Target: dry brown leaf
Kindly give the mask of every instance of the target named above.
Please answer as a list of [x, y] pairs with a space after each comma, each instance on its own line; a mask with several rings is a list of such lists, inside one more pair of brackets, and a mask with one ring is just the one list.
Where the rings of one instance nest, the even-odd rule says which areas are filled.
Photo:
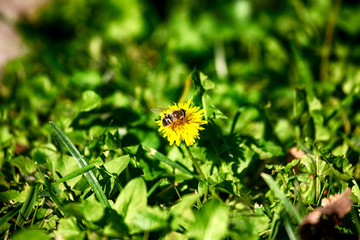
[[326, 215], [336, 214], [339, 218], [343, 218], [351, 209], [353, 203], [350, 197], [349, 197], [351, 193], [351, 189], [347, 188], [344, 192], [343, 194], [337, 194], [334, 196], [330, 196], [329, 199], [325, 199], [327, 198], [322, 199], [323, 213]]
[[[286, 160], [288, 163], [293, 161], [295, 159], [301, 159], [305, 154], [302, 150], [298, 150], [297, 147], [293, 147], [289, 149], [288, 152], [286, 159]], [[298, 174], [300, 171], [298, 166], [300, 165], [298, 164], [294, 167], [294, 171]]]
[[[352, 235], [344, 234], [339, 233], [336, 229], [335, 226], [341, 223], [341, 219], [351, 210], [353, 202], [350, 197], [351, 189], [347, 188], [343, 194], [338, 194], [331, 196], [327, 199], [322, 199], [322, 207], [320, 207], [311, 212], [305, 217], [300, 225], [299, 233], [302, 239], [319, 239], [319, 237], [323, 239], [357, 239], [357, 237]], [[322, 216], [326, 216], [325, 218]]]
[[353, 203], [350, 197], [349, 197], [351, 193], [351, 189], [347, 188], [344, 192], [343, 194], [337, 194], [333, 196], [330, 196], [329, 199], [322, 199], [322, 207], [316, 209], [308, 214], [303, 220], [301, 225], [308, 224], [314, 224], [318, 223], [322, 215], [330, 216], [335, 215], [339, 218], [341, 219], [350, 211], [352, 207], [352, 203]]
[[288, 151], [291, 156], [295, 159], [300, 159], [306, 154], [301, 150], [297, 149], [296, 147], [293, 147], [288, 150]]

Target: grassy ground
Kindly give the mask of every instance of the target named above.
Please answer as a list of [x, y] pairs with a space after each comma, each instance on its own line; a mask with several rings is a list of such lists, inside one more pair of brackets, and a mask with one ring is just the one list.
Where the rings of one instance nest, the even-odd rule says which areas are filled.
[[[268, 239], [358, 239], [360, 231], [359, 215], [360, 99], [360, 48], [357, 42], [360, 34], [359, 3], [347, 1], [262, 1], [107, 1], [89, 0], [65, 1], [57, 0], [46, 6], [35, 16], [23, 18], [14, 23], [28, 49], [26, 55], [10, 62], [3, 68], [0, 84], [0, 199], [1, 203], [0, 232], [4, 239]], [[169, 108], [186, 110], [185, 117], [161, 129], [159, 120], [170, 112]], [[185, 104], [190, 98], [192, 105], [177, 108], [174, 104]], [[152, 112], [153, 108], [161, 109], [162, 114]]]

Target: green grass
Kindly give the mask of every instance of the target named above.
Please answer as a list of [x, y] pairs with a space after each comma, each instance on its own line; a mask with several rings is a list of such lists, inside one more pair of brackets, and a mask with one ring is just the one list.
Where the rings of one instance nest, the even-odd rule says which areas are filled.
[[[2, 239], [100, 239], [301, 239], [304, 233], [301, 223], [308, 214], [321, 206], [322, 200], [351, 188], [352, 209], [336, 227], [328, 224], [320, 234], [356, 238], [359, 234], [360, 170], [360, 109], [359, 69], [360, 49], [356, 41], [360, 33], [359, 4], [341, 1], [286, 2], [272, 1], [178, 1], [161, 4], [150, 1], [117, 1], [80, 0], [72, 2], [55, 1], [39, 11], [35, 18], [24, 18], [15, 23], [2, 18], [18, 30], [28, 48], [27, 54], [6, 64], [0, 82], [0, 235]], [[195, 143], [188, 147], [184, 144], [170, 146], [155, 122], [160, 116], [152, 112], [152, 108], [164, 108], [189, 99], [204, 111], [207, 122]], [[298, 159], [289, 152], [296, 147], [303, 154]]]
[[[54, 130], [56, 134], [56, 135], [64, 144], [72, 156], [73, 156], [80, 168], [84, 168], [89, 166], [85, 159], [84, 159], [66, 135], [59, 129], [55, 123], [51, 122], [50, 123], [50, 124]], [[94, 174], [91, 170], [89, 170], [83, 173], [87, 180], [92, 190], [104, 207], [111, 207], [97, 179]]]

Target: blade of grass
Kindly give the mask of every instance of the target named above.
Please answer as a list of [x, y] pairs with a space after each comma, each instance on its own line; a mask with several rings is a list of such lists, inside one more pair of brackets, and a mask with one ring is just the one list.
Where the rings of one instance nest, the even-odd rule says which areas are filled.
[[268, 239], [273, 240], [275, 240], [276, 237], [279, 229], [280, 223], [280, 214], [283, 207], [284, 206], [280, 203], [276, 208], [274, 213], [272, 217], [270, 229], [270, 234]]
[[328, 22], [326, 28], [324, 39], [324, 44], [321, 52], [320, 73], [320, 79], [325, 82], [328, 78], [329, 62], [329, 56], [330, 56], [333, 39], [336, 22], [341, 4], [341, 0], [335, 0], [333, 6], [329, 15]]
[[314, 88], [314, 84], [313, 77], [307, 62], [304, 60], [299, 50], [296, 45], [293, 41], [290, 41], [290, 45], [292, 53], [295, 59], [296, 73], [298, 74], [299, 78], [299, 83], [303, 84], [305, 87], [308, 97], [313, 98], [315, 95]]
[[295, 220], [297, 224], [300, 224], [302, 218], [295, 208], [280, 189], [277, 185], [273, 178], [269, 175], [264, 173], [261, 173], [261, 177], [262, 177], [269, 187], [281, 201], [283, 204], [285, 208], [285, 209], [291, 217]]
[[354, 224], [358, 234], [359, 237], [360, 235], [360, 221], [358, 215], [358, 211], [354, 209], [352, 209], [350, 213], [351, 213], [352, 218], [355, 224]]
[[294, 228], [291, 223], [288, 216], [286, 215], [285, 214], [284, 221], [285, 229], [287, 233], [290, 240], [298, 240], [297, 234], [295, 232]]
[[9, 212], [2, 217], [0, 219], [0, 230], [2, 226], [17, 214], [18, 214], [20, 210], [22, 205], [21, 204], [17, 206]]
[[57, 196], [56, 197], [55, 190], [54, 191], [53, 187], [47, 177], [44, 176], [44, 184], [50, 196], [50, 197], [59, 209], [67, 216], [66, 211], [65, 211], [61, 202]]
[[230, 134], [232, 134], [234, 132], [236, 124], [242, 112], [243, 108], [239, 108], [236, 113], [233, 119], [233, 121], [231, 127]]
[[319, 203], [321, 198], [320, 192], [321, 190], [321, 186], [320, 177], [319, 179], [320, 173], [319, 174], [320, 168], [319, 158], [318, 155], [316, 155], [315, 160], [315, 166], [316, 170], [315, 168], [316, 173], [315, 182], [315, 198]]
[[158, 160], [170, 166], [179, 170], [184, 173], [193, 177], [199, 178], [197, 177], [199, 176], [192, 174], [189, 170], [177, 163], [173, 161], [166, 156], [154, 149], [144, 146], [142, 146], [145, 151], [149, 152], [148, 154], [153, 157], [154, 157]]
[[16, 221], [16, 225], [22, 227], [30, 215], [33, 208], [34, 207], [37, 200], [38, 184], [35, 185], [31, 187], [29, 192], [24, 203], [23, 204], [19, 212], [19, 214]]
[[53, 185], [57, 185], [64, 182], [76, 177], [82, 174], [83, 174], [88, 171], [98, 167], [99, 166], [103, 163], [101, 159], [97, 159], [88, 165], [81, 168], [77, 169], [65, 176], [53, 183]]
[[[66, 135], [60, 130], [54, 122], [50, 122], [51, 126], [54, 130], [56, 134], [61, 140], [68, 149], [70, 153], [74, 158], [80, 167], [81, 168], [88, 166], [88, 164]], [[84, 172], [84, 175], [88, 181], [91, 187], [99, 201], [106, 207], [111, 207], [99, 183], [94, 174], [91, 170], [86, 171], [88, 172]]]
[[[48, 178], [48, 176], [43, 173], [42, 168], [40, 168], [36, 163], [37, 168], [40, 173], [46, 189], [47, 190], [50, 197], [58, 208], [67, 216], [65, 209], [64, 209], [62, 204], [59, 198], [57, 197], [56, 192], [54, 188], [51, 184], [51, 183]], [[60, 217], [63, 217], [62, 213], [60, 211]]]
[[149, 198], [151, 195], [156, 189], [157, 188], [158, 188], [161, 183], [162, 183], [164, 179], [163, 178], [161, 179], [152, 186], [150, 190], [149, 190], [147, 194], [147, 198]]

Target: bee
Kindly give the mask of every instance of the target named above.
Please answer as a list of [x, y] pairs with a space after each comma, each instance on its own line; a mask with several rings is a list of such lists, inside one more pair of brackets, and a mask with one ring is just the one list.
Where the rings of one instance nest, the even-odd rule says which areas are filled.
[[[167, 114], [164, 114], [164, 117], [161, 122], [163, 127], [167, 127], [168, 126], [174, 122], [181, 121], [186, 115], [186, 111], [184, 109], [180, 109], [178, 110], [174, 110], [171, 112]], [[156, 113], [157, 109], [152, 109], [152, 111]]]

